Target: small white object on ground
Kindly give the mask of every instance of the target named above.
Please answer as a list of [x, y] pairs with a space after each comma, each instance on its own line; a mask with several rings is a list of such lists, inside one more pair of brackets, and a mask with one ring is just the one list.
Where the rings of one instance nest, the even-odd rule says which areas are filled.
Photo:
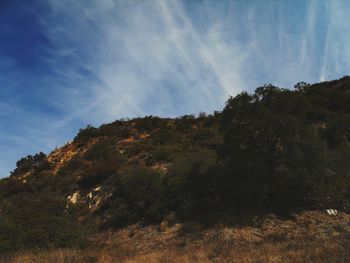
[[326, 211], [329, 216], [336, 216], [338, 212], [336, 209], [327, 209]]

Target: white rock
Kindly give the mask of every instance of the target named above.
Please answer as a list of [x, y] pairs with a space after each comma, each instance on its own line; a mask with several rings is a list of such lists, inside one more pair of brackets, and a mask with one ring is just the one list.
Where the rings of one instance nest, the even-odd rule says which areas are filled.
[[327, 209], [326, 211], [329, 216], [336, 216], [338, 213], [339, 212], [335, 209]]
[[76, 192], [74, 193], [67, 198], [70, 203], [75, 204], [76, 204], [80, 194], [78, 193], [80, 192]]
[[94, 189], [92, 190], [96, 192], [101, 190], [101, 186], [97, 187]]

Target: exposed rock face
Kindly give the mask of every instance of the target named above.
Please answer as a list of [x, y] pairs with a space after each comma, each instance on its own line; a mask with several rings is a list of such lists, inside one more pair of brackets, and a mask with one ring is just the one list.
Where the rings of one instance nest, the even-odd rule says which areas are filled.
[[91, 209], [96, 210], [102, 202], [103, 200], [103, 194], [101, 190], [103, 188], [100, 186], [91, 190], [87, 195], [87, 200], [89, 209]]
[[78, 190], [77, 192], [74, 192], [71, 196], [70, 194], [67, 198], [68, 203], [75, 204], [77, 204], [78, 200], [80, 196], [80, 194]]

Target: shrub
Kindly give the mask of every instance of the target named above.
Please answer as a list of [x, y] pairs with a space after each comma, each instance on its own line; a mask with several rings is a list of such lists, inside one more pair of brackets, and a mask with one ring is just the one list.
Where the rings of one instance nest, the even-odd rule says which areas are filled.
[[100, 136], [99, 129], [94, 127], [90, 125], [89, 124], [86, 128], [82, 129], [80, 129], [77, 135], [74, 139], [74, 143], [75, 142], [82, 144], [85, 144], [90, 138], [94, 138]]
[[130, 223], [137, 221], [142, 221], [151, 222], [160, 220], [164, 212], [162, 205], [164, 201], [162, 197], [162, 179], [159, 174], [149, 169], [139, 166], [133, 166], [131, 167], [126, 167], [120, 170], [118, 175], [114, 177], [114, 191], [110, 201], [109, 201], [107, 213], [111, 218], [109, 222], [114, 226], [122, 226], [123, 224]]
[[214, 171], [216, 164], [216, 152], [204, 149], [198, 149], [198, 150], [180, 155], [175, 160], [165, 178], [165, 190], [168, 210], [176, 211], [181, 216], [193, 216], [196, 214], [203, 214], [213, 208], [216, 204], [217, 199], [216, 197], [217, 189], [216, 185], [218, 180]]
[[45, 249], [68, 247], [73, 248], [79, 248], [87, 245], [87, 231], [78, 223], [73, 211], [67, 210], [65, 206], [65, 200], [57, 197], [48, 192], [37, 195], [28, 194], [26, 195], [14, 196], [3, 205], [2, 214], [0, 221], [0, 252], [12, 250], [40, 248]]

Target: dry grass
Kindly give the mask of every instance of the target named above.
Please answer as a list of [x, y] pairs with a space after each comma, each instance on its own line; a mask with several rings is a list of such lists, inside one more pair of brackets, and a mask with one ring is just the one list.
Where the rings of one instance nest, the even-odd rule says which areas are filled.
[[330, 243], [326, 243], [318, 246], [299, 249], [288, 249], [284, 247], [269, 245], [263, 246], [258, 249], [238, 249], [233, 246], [213, 247], [203, 247], [191, 249], [172, 249], [128, 257], [114, 253], [114, 251], [102, 251], [98, 252], [88, 251], [60, 250], [48, 252], [25, 253], [1, 258], [0, 263], [43, 263], [47, 262], [64, 263], [84, 262], [89, 263], [113, 263], [117, 262], [132, 263], [191, 263], [200, 262], [204, 263], [211, 262], [233, 262], [255, 263], [262, 262], [280, 263], [291, 262], [350, 262], [350, 253]]
[[157, 263], [228, 262], [241, 262], [246, 263], [271, 262], [275, 263], [294, 262], [350, 262], [350, 215], [341, 213], [336, 217], [330, 217], [319, 211], [309, 211], [297, 215], [292, 219], [284, 220], [271, 216], [263, 217], [256, 226], [241, 226], [219, 225], [209, 228], [204, 228], [200, 225], [192, 224], [182, 225], [176, 224], [160, 232], [158, 226], [143, 227], [135, 225], [116, 231], [109, 231], [94, 237], [94, 248], [81, 251], [75, 250], [66, 250], [27, 252], [0, 256], [0, 263], [26, 263], [47, 262], [68, 263], [72, 262], [105, 263], [119, 262], [132, 263]]

